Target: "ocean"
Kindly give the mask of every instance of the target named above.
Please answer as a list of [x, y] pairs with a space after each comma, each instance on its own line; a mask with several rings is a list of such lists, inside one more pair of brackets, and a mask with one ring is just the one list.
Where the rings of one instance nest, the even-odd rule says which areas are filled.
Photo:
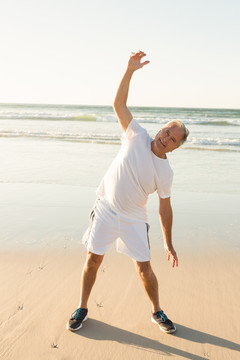
[[[116, 144], [120, 144], [120, 131], [119, 127], [115, 126], [117, 119], [111, 106], [44, 105], [12, 104], [0, 104], [0, 113], [1, 137], [48, 139], [64, 141], [92, 142], [97, 143]], [[219, 109], [177, 108], [143, 107], [132, 107], [131, 110], [136, 120], [144, 126], [153, 135], [163, 124], [174, 119], [178, 119], [184, 122], [187, 127], [191, 130], [191, 135], [185, 148], [222, 151], [240, 151], [240, 110]]]
[[[0, 243], [5, 246], [24, 244], [47, 246], [65, 244], [66, 238], [78, 244], [89, 220], [88, 216], [95, 199], [95, 190], [120, 148], [122, 131], [111, 106], [0, 104], [0, 161], [1, 165], [0, 180], [0, 224], [1, 228]], [[238, 250], [240, 187], [240, 110], [220, 109], [209, 109], [145, 107], [130, 107], [133, 116], [149, 133], [152, 138], [165, 123], [173, 119], [181, 119], [190, 131], [188, 141], [178, 149], [167, 155], [174, 172], [172, 195], [172, 203], [174, 211], [174, 237], [178, 237], [178, 246], [194, 248], [220, 242], [227, 247], [231, 244]], [[160, 231], [158, 215], [158, 197], [154, 194], [150, 196], [148, 210], [151, 227], [150, 233], [152, 241], [158, 242]]]
[[[111, 106], [46, 105], [20, 104], [0, 104], [1, 169], [0, 182], [7, 183], [21, 182], [28, 183], [49, 183], [91, 186], [96, 186], [119, 149], [122, 131], [117, 122], [117, 118]], [[223, 109], [173, 108], [149, 107], [131, 107], [130, 109], [134, 117], [149, 133], [152, 138], [166, 122], [175, 119], [181, 119], [191, 132], [187, 142], [179, 149], [168, 155], [174, 171], [176, 180], [175, 185], [177, 189], [199, 191], [215, 191], [234, 192], [240, 190], [239, 181], [240, 127], [240, 110]]]

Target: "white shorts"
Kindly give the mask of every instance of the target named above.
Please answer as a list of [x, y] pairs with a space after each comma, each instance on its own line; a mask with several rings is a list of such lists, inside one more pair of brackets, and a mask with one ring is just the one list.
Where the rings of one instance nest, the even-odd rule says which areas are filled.
[[95, 254], [102, 255], [109, 249], [113, 242], [117, 240], [117, 251], [125, 254], [137, 261], [141, 262], [150, 260], [150, 247], [148, 235], [149, 226], [148, 224], [138, 220], [129, 219], [120, 215], [113, 211], [104, 198], [98, 198], [90, 215], [90, 224], [83, 237], [82, 241], [89, 251]]

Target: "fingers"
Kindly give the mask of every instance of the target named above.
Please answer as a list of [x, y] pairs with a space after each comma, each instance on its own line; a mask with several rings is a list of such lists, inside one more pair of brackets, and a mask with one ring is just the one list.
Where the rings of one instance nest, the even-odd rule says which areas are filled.
[[133, 54], [139, 54], [137, 55], [141, 54], [145, 54], [145, 52], [138, 50], [136, 53], [132, 52], [130, 53]]
[[176, 267], [178, 267], [178, 259], [177, 258], [173, 258], [172, 263], [172, 265], [173, 269], [176, 264]]
[[174, 269], [175, 264], [177, 268], [178, 266], [178, 259], [176, 254], [172, 259], [172, 266]]
[[135, 53], [133, 52], [131, 52], [131, 56], [136, 56], [140, 58], [140, 59], [145, 56], [146, 56], [146, 53], [142, 51], [139, 50], [139, 51]]
[[176, 264], [176, 267], [178, 267], [178, 258], [176, 253], [174, 254], [170, 253], [172, 252], [167, 252], [168, 256], [168, 261], [169, 261], [171, 257], [171, 266], [174, 268]]
[[176, 253], [175, 259], [176, 263], [176, 267], [178, 267], [178, 258]]

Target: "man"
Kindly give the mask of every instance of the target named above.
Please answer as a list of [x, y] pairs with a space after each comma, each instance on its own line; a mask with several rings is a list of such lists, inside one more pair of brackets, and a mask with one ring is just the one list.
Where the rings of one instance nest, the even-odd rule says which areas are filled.
[[117, 250], [130, 256], [134, 262], [152, 306], [152, 321], [158, 324], [161, 330], [167, 333], [172, 333], [176, 331], [176, 327], [163, 311], [159, 305], [158, 283], [150, 263], [150, 251], [148, 237], [148, 228], [146, 210], [146, 205], [149, 194], [157, 190], [159, 198], [159, 212], [164, 239], [164, 246], [169, 260], [171, 259], [172, 267], [178, 266], [178, 258], [173, 246], [171, 237], [172, 223], [172, 210], [170, 200], [170, 195], [173, 173], [168, 161], [166, 154], [178, 148], [187, 139], [188, 131], [180, 121], [170, 122], [159, 131], [153, 141], [148, 134], [136, 121], [126, 105], [130, 81], [134, 72], [149, 63], [149, 61], [141, 62], [141, 60], [146, 54], [141, 51], [131, 54], [126, 71], [119, 86], [114, 103], [114, 109], [124, 133], [122, 139], [122, 147], [104, 177], [97, 191], [98, 199], [90, 216], [91, 223], [83, 239], [88, 250], [86, 262], [82, 273], [80, 302], [79, 307], [71, 316], [67, 324], [67, 329], [75, 331], [81, 328], [88, 315], [87, 303], [96, 278], [98, 269], [102, 262], [105, 253], [112, 243], [117, 239]]

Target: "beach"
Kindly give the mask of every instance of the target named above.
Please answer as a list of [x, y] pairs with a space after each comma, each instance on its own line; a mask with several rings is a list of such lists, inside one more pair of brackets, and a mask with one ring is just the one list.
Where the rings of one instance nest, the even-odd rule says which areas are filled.
[[[75, 333], [66, 330], [66, 323], [79, 302], [81, 272], [87, 252], [81, 242], [81, 238], [89, 222], [89, 214], [94, 203], [96, 187], [119, 149], [121, 132], [110, 109], [66, 108], [56, 107], [54, 120], [49, 118], [51, 112], [47, 106], [18, 108], [9, 105], [7, 110], [3, 105], [0, 116], [1, 142], [0, 223], [1, 227], [0, 250], [0, 280], [1, 286], [0, 309], [0, 359], [8, 360], [89, 359], [190, 359], [235, 360], [239, 359], [240, 310], [239, 306], [240, 252], [239, 234], [240, 202], [239, 169], [238, 119], [236, 113], [231, 117], [225, 110], [223, 125], [216, 124], [217, 117], [208, 119], [212, 124], [202, 125], [210, 111], [190, 117], [190, 111], [181, 115], [188, 123], [192, 136], [188, 144], [168, 156], [174, 171], [174, 181], [172, 193], [172, 204], [174, 215], [173, 242], [179, 257], [179, 266], [173, 270], [167, 260], [158, 215], [158, 200], [156, 194], [151, 195], [148, 204], [152, 266], [159, 281], [160, 305], [175, 324], [178, 330], [172, 335], [164, 334], [151, 320], [151, 306], [129, 256], [117, 253], [114, 245], [106, 254], [89, 302], [89, 318], [80, 330]], [[161, 117], [157, 117], [155, 109], [142, 110], [137, 108], [136, 113], [140, 120], [147, 112], [151, 122], [142, 124], [152, 133], [161, 123]], [[171, 117], [171, 112], [165, 109], [164, 120]], [[94, 121], [97, 111], [101, 120]]]
[[[116, 252], [114, 245], [105, 256], [89, 304], [89, 319], [77, 333], [71, 333], [65, 329], [67, 320], [78, 304], [80, 287], [80, 275], [85, 259], [86, 251], [81, 242], [80, 236], [88, 221], [88, 213], [95, 195], [92, 188], [83, 188], [45, 185], [40, 187], [35, 185], [14, 186], [8, 185], [8, 191], [15, 199], [15, 207], [10, 199], [5, 199], [1, 212], [13, 224], [11, 233], [6, 235], [11, 241], [11, 246], [6, 242], [2, 244], [1, 257], [1, 269], [0, 354], [2, 359], [79, 359], [83, 357], [89, 359], [155, 359], [159, 358], [166, 359], [170, 357], [182, 359], [238, 359], [239, 355], [239, 270], [239, 246], [236, 231], [239, 212], [233, 207], [231, 212], [221, 209], [218, 203], [233, 204], [236, 197], [212, 196], [211, 206], [205, 207], [205, 201], [209, 201], [209, 197], [202, 194], [194, 197], [190, 192], [184, 195], [185, 203], [184, 212], [181, 205], [183, 194], [175, 194], [174, 212], [175, 216], [174, 237], [179, 259], [179, 267], [172, 269], [163, 250], [163, 243], [158, 218], [154, 209], [157, 204], [154, 198], [150, 199], [149, 211], [152, 266], [158, 278], [161, 305], [171, 319], [176, 323], [177, 331], [173, 336], [162, 333], [158, 327], [150, 321], [151, 313], [150, 304], [130, 258]], [[29, 191], [24, 207], [17, 202], [17, 194], [27, 193], [24, 189]], [[199, 205], [194, 207], [195, 215], [191, 214], [194, 205], [198, 201]], [[233, 239], [230, 247], [227, 239]], [[7, 233], [8, 223], [3, 233]]]
[[92, 359], [166, 359], [170, 358], [185, 359], [239, 359], [239, 306], [238, 301], [240, 293], [236, 289], [238, 273], [239, 256], [234, 253], [215, 254], [181, 257], [181, 264], [177, 271], [170, 269], [163, 254], [152, 257], [152, 263], [159, 280], [162, 303], [177, 326], [177, 332], [173, 335], [164, 334], [150, 320], [150, 310], [148, 301], [132, 264], [126, 256], [116, 255], [111, 250], [107, 255], [98, 275], [98, 279], [89, 304], [90, 311], [89, 318], [81, 330], [75, 333], [67, 331], [65, 327], [69, 314], [76, 306], [79, 293], [79, 284], [80, 272], [84, 259], [83, 251], [62, 250], [37, 253], [1, 253], [1, 282], [2, 286], [1, 307], [1, 359], [79, 359], [83, 358]]

